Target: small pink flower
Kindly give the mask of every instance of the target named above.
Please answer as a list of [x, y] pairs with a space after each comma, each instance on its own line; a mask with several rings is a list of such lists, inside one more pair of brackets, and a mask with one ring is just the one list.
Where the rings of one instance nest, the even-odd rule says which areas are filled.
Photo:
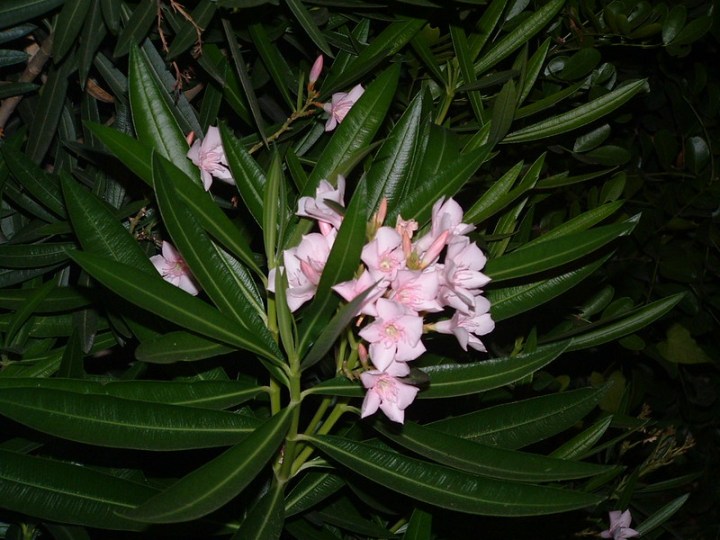
[[416, 242], [416, 250], [419, 255], [428, 250], [435, 240], [445, 231], [449, 231], [449, 235], [447, 239], [447, 244], [451, 244], [456, 241], [456, 237], [466, 234], [474, 230], [474, 226], [469, 224], [462, 223], [463, 215], [463, 211], [459, 204], [451, 198], [444, 202], [444, 198], [440, 198], [433, 206], [432, 210], [431, 231]]
[[323, 109], [330, 115], [325, 126], [325, 131], [332, 131], [338, 124], [342, 122], [352, 107], [364, 93], [364, 88], [358, 84], [348, 93], [341, 92], [333, 94], [330, 103], [323, 104]]
[[632, 520], [631, 512], [627, 509], [625, 512], [617, 511], [609, 511], [610, 526], [609, 529], [599, 533], [602, 538], [617, 540], [624, 540], [630, 538], [636, 537], [640, 535], [637, 531], [629, 527]]
[[227, 183], [235, 185], [235, 182], [229, 169], [227, 159], [222, 144], [220, 133], [217, 127], [209, 127], [205, 138], [196, 140], [188, 151], [187, 156], [194, 164], [200, 168], [203, 184], [206, 191], [210, 189], [214, 177]]
[[407, 314], [402, 305], [396, 302], [382, 298], [376, 301], [378, 315], [374, 322], [361, 330], [358, 334], [370, 343], [369, 351], [371, 359], [376, 368], [384, 371], [393, 361], [404, 362], [413, 360], [420, 356], [426, 350], [420, 339], [423, 331], [423, 319], [415, 314]]
[[309, 75], [309, 87], [312, 88], [319, 78], [322, 72], [324, 60], [323, 55], [319, 55], [314, 62]]
[[489, 313], [490, 305], [489, 301], [481, 296], [476, 296], [473, 300], [473, 309], [467, 314], [460, 311], [456, 311], [451, 320], [438, 321], [434, 326], [435, 331], [446, 334], [454, 334], [462, 348], [467, 351], [468, 346], [478, 351], [487, 352], [486, 347], [478, 337], [490, 333], [494, 328], [495, 324]]
[[333, 228], [339, 230], [343, 217], [333, 207], [327, 204], [327, 200], [344, 207], [345, 178], [338, 174], [337, 181], [337, 189], [326, 180], [321, 180], [317, 188], [315, 197], [301, 197], [298, 202], [298, 209], [296, 214], [300, 216], [316, 219], [319, 223], [322, 234], [327, 236]]
[[198, 294], [200, 289], [183, 258], [169, 242], [162, 241], [162, 254], [151, 256], [150, 260], [163, 278], [166, 281], [194, 296]]
[[[286, 272], [288, 283], [286, 294], [288, 307], [293, 312], [314, 297], [320, 278], [335, 238], [335, 234], [325, 236], [318, 233], [312, 233], [304, 236], [298, 246], [284, 251], [283, 256], [284, 266], [279, 270]], [[268, 288], [269, 292], [275, 292], [275, 274], [278, 269], [272, 268], [268, 276]]]
[[331, 288], [343, 298], [349, 302], [369, 288], [374, 288], [362, 302], [356, 315], [364, 314], [377, 317], [377, 310], [375, 304], [377, 300], [385, 294], [389, 284], [387, 280], [376, 282], [366, 269], [359, 278], [340, 283]]
[[377, 232], [375, 238], [363, 247], [361, 254], [361, 259], [366, 265], [373, 279], [392, 281], [395, 277], [398, 270], [405, 268], [406, 264], [406, 259], [401, 246], [402, 240], [401, 236], [392, 228], [388, 227], [381, 227]]
[[368, 390], [361, 408], [361, 417], [364, 418], [375, 413], [379, 408], [392, 421], [404, 423], [404, 411], [414, 400], [418, 392], [418, 388], [401, 382], [397, 377], [408, 374], [407, 366], [400, 363], [392, 363], [385, 372], [375, 370], [363, 372], [360, 376], [362, 383]]
[[467, 314], [473, 306], [474, 298], [491, 279], [479, 271], [485, 266], [486, 260], [485, 256], [475, 243], [471, 243], [467, 237], [462, 237], [463, 240], [449, 246], [443, 269], [443, 286], [441, 292], [441, 297], [446, 304]]
[[408, 310], [416, 313], [423, 312], [438, 312], [442, 311], [442, 307], [437, 300], [437, 296], [439, 288], [439, 277], [437, 272], [433, 269], [428, 271], [410, 270], [405, 269], [398, 271], [396, 279], [392, 283], [391, 299], [403, 305]]

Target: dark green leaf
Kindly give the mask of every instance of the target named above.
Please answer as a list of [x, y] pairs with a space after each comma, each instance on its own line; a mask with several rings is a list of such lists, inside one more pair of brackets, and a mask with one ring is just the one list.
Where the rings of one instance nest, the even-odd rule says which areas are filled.
[[4, 388], [0, 400], [0, 413], [18, 422], [43, 432], [69, 440], [102, 446], [148, 450], [175, 450], [212, 447], [229, 445], [245, 439], [257, 425], [257, 421], [250, 417], [228, 412], [158, 403], [149, 406], [147, 401], [133, 400], [98, 394], [84, 394], [52, 389], [36, 389], [29, 393], [26, 388]]
[[13, 26], [35, 18], [48, 12], [63, 4], [63, 0], [4, 0], [0, 6], [0, 28], [4, 28]]
[[90, 467], [0, 450], [0, 491], [3, 495], [2, 508], [40, 519], [106, 529], [127, 530], [141, 530], [141, 525], [121, 517], [117, 513], [141, 503], [156, 493], [156, 490], [144, 484], [101, 473]]
[[140, 0], [131, 14], [117, 40], [113, 54], [115, 58], [123, 56], [129, 52], [132, 46], [139, 44], [149, 31], [153, 23], [156, 19], [158, 6], [155, 0]]
[[177, 33], [171, 44], [166, 56], [167, 60], [173, 60], [188, 49], [198, 41], [197, 28], [204, 30], [211, 21], [215, 13], [217, 6], [216, 2], [212, 0], [202, 0], [193, 10], [190, 15], [194, 24], [187, 20], [183, 19], [181, 28]]
[[139, 361], [162, 364], [200, 360], [230, 353], [233, 349], [219, 343], [185, 332], [172, 332], [142, 342], [135, 351], [135, 356]]
[[75, 42], [86, 19], [87, 13], [90, 8], [91, 0], [66, 0], [62, 9], [56, 21], [53, 46], [53, 57], [56, 64], [62, 60]]
[[285, 516], [289, 517], [303, 512], [329, 497], [346, 484], [340, 476], [326, 472], [308, 472], [301, 478], [288, 495], [285, 500]]
[[160, 493], [152, 497], [139, 507], [122, 513], [129, 518], [148, 523], [170, 523], [187, 521], [199, 518], [223, 506], [243, 490], [261, 470], [277, 450], [288, 428], [293, 412], [293, 408], [288, 408], [254, 430], [246, 439], [182, 478]]
[[291, 69], [280, 53], [278, 48], [270, 39], [264, 26], [258, 22], [247, 27], [256, 49], [269, 73], [273, 80], [275, 87], [282, 95], [288, 107], [294, 110], [295, 102], [291, 95], [290, 90], [294, 90], [297, 85]]
[[258, 224], [262, 224], [263, 208], [263, 196], [266, 180], [264, 173], [255, 160], [247, 151], [224, 123], [221, 123], [220, 128], [223, 145], [230, 169], [241, 197], [249, 211]]
[[300, 0], [286, 0], [286, 3], [300, 24], [303, 29], [320, 50], [328, 56], [333, 58], [333, 53], [323, 35], [313, 19], [310, 13]]
[[37, 200], [61, 219], [66, 217], [65, 209], [59, 184], [56, 177], [45, 173], [40, 167], [28, 160], [25, 155], [4, 145], [2, 149], [2, 156], [10, 172], [16, 179], [19, 184]]
[[51, 266], [68, 260], [67, 250], [76, 248], [73, 243], [65, 242], [63, 243], [53, 243], [26, 245], [4, 244], [0, 245], [0, 260], [3, 268], [34, 268], [44, 266]]
[[334, 460], [371, 480], [392, 490], [440, 507], [473, 514], [503, 516], [541, 515], [566, 511], [596, 504], [602, 500], [598, 497], [584, 493], [530, 485], [518, 484], [478, 477], [378, 448], [338, 437], [322, 436], [306, 438], [315, 446]]
[[[11, 82], [6, 84], [0, 85], [0, 99], [5, 99], [9, 97], [18, 96], [35, 91], [39, 86], [33, 83], [13, 83]], [[2, 63], [0, 61], [0, 67], [2, 67]], [[24, 57], [21, 61], [25, 61]], [[6, 65], [10, 64], [3, 64]]]
[[261, 496], [250, 509], [240, 527], [230, 540], [272, 540], [281, 538], [284, 526], [284, 509], [283, 500], [285, 484], [274, 480], [270, 489]]

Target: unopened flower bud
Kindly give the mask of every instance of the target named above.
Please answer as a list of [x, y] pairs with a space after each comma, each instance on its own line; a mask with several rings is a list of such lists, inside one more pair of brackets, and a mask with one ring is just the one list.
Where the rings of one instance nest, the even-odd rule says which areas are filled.
[[316, 59], [310, 71], [308, 87], [312, 89], [319, 78], [323, 68], [324, 59], [323, 55], [319, 55]]

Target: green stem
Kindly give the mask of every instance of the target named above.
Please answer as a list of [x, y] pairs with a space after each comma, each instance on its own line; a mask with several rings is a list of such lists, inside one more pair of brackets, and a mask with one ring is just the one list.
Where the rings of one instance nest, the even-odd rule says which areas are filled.
[[[346, 406], [349, 398], [345, 398], [340, 402], [336, 404], [328, 418], [317, 431], [317, 434], [323, 435], [329, 433], [330, 431], [341, 417], [348, 409]], [[292, 464], [291, 472], [291, 476], [295, 474], [313, 453], [314, 449], [310, 446], [306, 446], [302, 450]]]

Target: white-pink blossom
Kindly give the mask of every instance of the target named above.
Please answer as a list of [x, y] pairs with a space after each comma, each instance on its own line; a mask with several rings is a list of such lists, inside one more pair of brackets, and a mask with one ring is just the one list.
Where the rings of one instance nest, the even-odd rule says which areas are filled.
[[398, 271], [396, 278], [393, 280], [390, 293], [389, 298], [403, 305], [407, 309], [416, 313], [423, 312], [437, 312], [442, 311], [442, 307], [437, 299], [440, 284], [438, 274], [433, 267], [425, 271], [405, 269]]
[[404, 423], [404, 410], [414, 401], [419, 389], [403, 382], [396, 377], [406, 375], [408, 370], [402, 363], [395, 362], [384, 371], [373, 370], [362, 373], [360, 377], [364, 387], [368, 389], [361, 410], [361, 417], [364, 418], [375, 413], [379, 408], [392, 421]]
[[384, 295], [389, 285], [389, 281], [385, 280], [378, 281], [372, 278], [369, 272], [366, 270], [362, 272], [359, 278], [340, 283], [331, 288], [343, 298], [349, 302], [371, 287], [373, 287], [361, 304], [356, 315], [365, 314], [373, 317], [377, 316], [377, 310], [375, 306], [376, 301]]
[[364, 89], [359, 83], [349, 93], [341, 92], [332, 94], [331, 102], [323, 104], [323, 109], [330, 115], [325, 126], [325, 131], [332, 131], [338, 124], [342, 122], [352, 107], [364, 93]]
[[401, 246], [402, 240], [401, 236], [393, 228], [387, 227], [381, 227], [377, 232], [375, 238], [363, 247], [361, 254], [362, 259], [374, 280], [386, 280], [391, 281], [396, 278], [397, 271], [406, 267], [406, 259]]
[[478, 337], [487, 334], [493, 330], [495, 325], [489, 312], [490, 308], [490, 302], [485, 298], [481, 296], [476, 296], [473, 300], [473, 307], [467, 314], [457, 310], [451, 319], [439, 321], [433, 325], [436, 332], [454, 335], [463, 349], [467, 351], [468, 346], [478, 351], [487, 352], [486, 347]]
[[486, 258], [478, 246], [473, 242], [471, 243], [467, 237], [462, 237], [462, 239], [449, 246], [446, 254], [442, 272], [443, 284], [441, 291], [441, 297], [444, 303], [467, 314], [473, 308], [474, 298], [491, 279], [479, 271], [485, 266]]
[[200, 169], [203, 184], [206, 191], [210, 189], [214, 177], [227, 183], [232, 184], [236, 184], [228, 167], [228, 163], [222, 143], [220, 133], [217, 127], [210, 126], [204, 139], [195, 140], [188, 152], [187, 157]]
[[454, 199], [450, 198], [446, 200], [440, 198], [433, 206], [432, 211], [431, 230], [416, 242], [416, 251], [418, 255], [423, 255], [443, 232], [450, 231], [446, 243], [451, 244], [457, 240], [457, 237], [464, 235], [474, 230], [474, 225], [462, 223], [463, 215], [463, 211], [461, 207]]
[[[323, 270], [326, 263], [335, 238], [335, 233], [327, 236], [317, 233], [312, 233], [304, 236], [298, 246], [284, 251], [283, 256], [284, 266], [279, 269], [287, 274], [288, 286], [286, 293], [287, 303], [291, 311], [295, 311], [314, 296]], [[268, 291], [275, 292], [275, 273], [278, 269], [271, 269], [268, 278]]]
[[322, 234], [328, 235], [332, 229], [339, 229], [342, 222], [343, 216], [334, 208], [328, 204], [328, 201], [344, 207], [345, 178], [341, 175], [337, 176], [337, 188], [333, 186], [326, 180], [321, 180], [316, 190], [315, 197], [301, 197], [298, 201], [297, 215], [310, 218], [317, 220]]
[[151, 257], [150, 260], [164, 280], [187, 292], [192, 295], [197, 295], [200, 289], [183, 258], [175, 248], [169, 242], [163, 241], [161, 249], [162, 253]]
[[377, 369], [384, 370], [394, 361], [403, 362], [414, 360], [426, 350], [421, 341], [423, 329], [423, 319], [418, 315], [406, 312], [402, 305], [396, 302], [382, 298], [376, 301], [376, 306], [378, 315], [374, 322], [361, 330], [358, 334], [370, 343], [369, 351], [371, 360]]
[[630, 527], [632, 517], [629, 510], [625, 510], [624, 512], [618, 511], [609, 511], [610, 526], [609, 529], [601, 532], [600, 537], [615, 540], [623, 540], [639, 536], [641, 534]]

